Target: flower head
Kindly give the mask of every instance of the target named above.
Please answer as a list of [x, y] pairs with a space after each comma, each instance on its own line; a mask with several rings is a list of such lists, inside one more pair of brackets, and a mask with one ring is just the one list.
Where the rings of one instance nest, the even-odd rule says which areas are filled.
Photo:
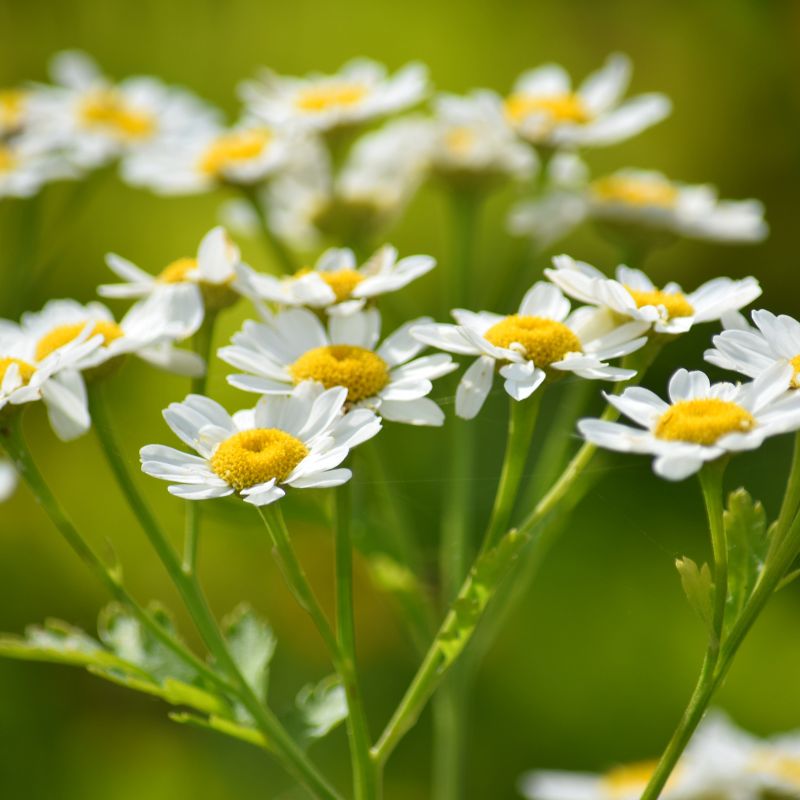
[[695, 473], [707, 462], [713, 461], [726, 454], [758, 448], [766, 438], [800, 428], [800, 395], [785, 396], [786, 387], [793, 370], [789, 365], [776, 364], [749, 384], [711, 383], [703, 372], [680, 369], [671, 378], [668, 391], [670, 401], [666, 402], [649, 390], [639, 387], [628, 388], [620, 395], [606, 395], [608, 402], [641, 427], [635, 428], [619, 423], [595, 419], [584, 419], [579, 424], [579, 430], [588, 441], [604, 448], [624, 452], [651, 454], [655, 456], [654, 471], [668, 480], [681, 480]]
[[473, 418], [480, 410], [491, 388], [496, 367], [505, 379], [505, 391], [516, 400], [525, 400], [550, 376], [571, 372], [585, 378], [617, 381], [632, 378], [635, 371], [608, 366], [607, 360], [629, 354], [645, 344], [646, 338], [640, 336], [649, 326], [638, 319], [618, 326], [611, 318], [590, 308], [580, 308], [570, 313], [570, 304], [557, 287], [545, 282], [537, 282], [526, 294], [516, 314], [505, 316], [485, 311], [476, 313], [460, 309], [452, 312], [458, 324], [431, 324], [416, 326], [411, 333], [421, 341], [449, 352], [478, 357], [463, 376], [456, 394], [456, 413], [463, 418]]
[[5, 140], [0, 136], [0, 197], [27, 197], [35, 195], [44, 185], [50, 182], [78, 177], [78, 172], [60, 153], [27, 135], [23, 134]]
[[611, 279], [589, 264], [561, 255], [553, 259], [554, 269], [544, 270], [547, 277], [569, 295], [583, 302], [605, 309], [619, 316], [649, 323], [656, 333], [679, 334], [688, 331], [694, 324], [718, 320], [727, 312], [740, 309], [750, 303], [762, 293], [757, 280], [753, 277], [737, 280], [721, 277], [710, 280], [691, 293], [685, 293], [677, 283], [672, 282], [659, 289], [642, 271], [620, 266], [616, 269], [616, 279]]
[[621, 54], [613, 54], [601, 69], [588, 77], [578, 89], [572, 90], [570, 76], [558, 65], [548, 64], [523, 74], [516, 83], [511, 94], [504, 102], [505, 116], [512, 127], [525, 139], [535, 144], [551, 147], [582, 147], [610, 145], [628, 139], [665, 118], [671, 110], [670, 100], [662, 94], [644, 94], [623, 102], [622, 98], [630, 80], [631, 67], [629, 59]]
[[242, 331], [234, 335], [232, 345], [219, 350], [219, 358], [247, 373], [228, 376], [229, 383], [243, 390], [265, 394], [285, 394], [304, 381], [315, 381], [326, 388], [345, 387], [348, 408], [370, 408], [387, 420], [422, 425], [442, 425], [444, 416], [438, 405], [426, 396], [433, 390], [431, 381], [452, 371], [456, 366], [448, 355], [440, 354], [416, 358], [425, 345], [411, 336], [409, 329], [428, 320], [416, 320], [402, 326], [379, 345], [381, 317], [375, 308], [346, 315], [331, 315], [326, 329], [313, 312], [299, 308], [283, 311], [268, 323], [246, 322]]
[[377, 434], [381, 426], [380, 420], [369, 410], [363, 409], [345, 415], [346, 390], [339, 388], [327, 390], [312, 383], [303, 383], [286, 396], [261, 398], [254, 410], [229, 415], [222, 406], [204, 396], [190, 395], [181, 403], [173, 403], [163, 412], [166, 422], [176, 435], [200, 455], [195, 456], [162, 445], [148, 445], [141, 450], [142, 470], [149, 475], [171, 482], [168, 491], [173, 495], [192, 500], [211, 499], [236, 493], [250, 504], [261, 506], [274, 502], [285, 494], [284, 486], [295, 488], [320, 488], [340, 485], [351, 478], [350, 469], [338, 468], [352, 448]]

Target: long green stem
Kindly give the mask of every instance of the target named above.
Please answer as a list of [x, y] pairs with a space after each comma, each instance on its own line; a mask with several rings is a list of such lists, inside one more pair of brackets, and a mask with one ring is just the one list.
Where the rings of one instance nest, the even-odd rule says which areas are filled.
[[109, 414], [100, 386], [95, 386], [90, 393], [90, 408], [98, 438], [110, 468], [129, 505], [180, 594], [203, 640], [223, 670], [227, 673], [237, 689], [237, 693], [265, 737], [274, 743], [276, 754], [288, 770], [320, 798], [336, 800], [339, 796], [299, 747], [272, 712], [261, 704], [231, 655], [229, 649], [197, 580], [196, 575], [184, 571], [179, 557], [156, 519], [140, 495], [130, 475], [114, 437]]
[[255, 188], [242, 186], [241, 191], [242, 197], [246, 200], [256, 217], [262, 238], [268, 250], [273, 257], [280, 271], [286, 274], [292, 274], [297, 270], [297, 266], [291, 253], [281, 240], [273, 231], [270, 225]]

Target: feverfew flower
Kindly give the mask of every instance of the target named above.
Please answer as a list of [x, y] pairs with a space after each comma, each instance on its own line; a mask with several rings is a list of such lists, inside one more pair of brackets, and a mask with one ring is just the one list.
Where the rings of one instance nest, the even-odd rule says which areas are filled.
[[344, 248], [332, 248], [325, 251], [312, 269], [302, 269], [292, 277], [280, 278], [247, 270], [247, 281], [261, 299], [285, 306], [302, 306], [325, 309], [330, 313], [351, 313], [362, 309], [369, 300], [400, 289], [433, 269], [436, 263], [433, 257], [422, 255], [408, 256], [398, 261], [396, 249], [386, 244], [359, 268], [352, 250]]
[[636, 320], [618, 326], [609, 316], [590, 308], [580, 308], [570, 313], [570, 304], [558, 288], [545, 282], [536, 282], [526, 294], [516, 314], [505, 316], [483, 311], [476, 313], [457, 308], [452, 313], [458, 324], [430, 324], [414, 326], [411, 333], [422, 342], [453, 353], [478, 357], [464, 374], [456, 393], [456, 414], [469, 420], [477, 415], [491, 389], [496, 368], [505, 379], [504, 387], [509, 396], [518, 401], [526, 399], [550, 376], [571, 372], [583, 378], [617, 381], [633, 378], [635, 371], [608, 366], [607, 360], [629, 354], [645, 344], [647, 339], [641, 336], [648, 328], [647, 323]]
[[0, 137], [0, 197], [27, 197], [35, 195], [45, 184], [54, 181], [78, 177], [78, 172], [57, 152], [24, 134], [5, 141]]
[[284, 486], [295, 488], [319, 488], [337, 486], [351, 479], [350, 469], [337, 468], [347, 457], [350, 449], [376, 435], [381, 427], [380, 420], [366, 408], [343, 415], [347, 391], [340, 387], [327, 390], [308, 381], [297, 387], [287, 396], [262, 398], [253, 411], [240, 412], [231, 416], [217, 403], [203, 396], [190, 395], [181, 403], [173, 403], [163, 412], [166, 422], [176, 435], [200, 455], [196, 456], [162, 445], [148, 445], [141, 450], [142, 470], [150, 475], [173, 483], [167, 489], [172, 495], [191, 500], [211, 499], [236, 493], [251, 505], [264, 506], [284, 496]]
[[679, 369], [669, 381], [669, 404], [649, 390], [639, 387], [628, 388], [620, 395], [605, 395], [608, 401], [642, 428], [596, 419], [584, 419], [579, 422], [579, 430], [587, 440], [603, 448], [624, 452], [651, 454], [655, 456], [654, 469], [658, 475], [670, 480], [681, 480], [695, 473], [707, 462], [713, 461], [726, 454], [758, 448], [766, 438], [800, 428], [800, 395], [786, 395], [785, 391], [793, 370], [789, 364], [776, 364], [751, 383], [743, 385], [723, 382], [712, 385], [704, 373]]
[[339, 386], [347, 390], [347, 408], [369, 408], [388, 420], [418, 425], [442, 425], [444, 414], [435, 402], [426, 396], [432, 391], [432, 381], [457, 368], [448, 355], [438, 354], [417, 358], [424, 345], [410, 335], [411, 328], [429, 320], [422, 318], [405, 324], [378, 345], [381, 323], [380, 313], [375, 308], [344, 315], [331, 315], [326, 329], [314, 313], [305, 309], [288, 309], [275, 316], [270, 323], [245, 322], [243, 329], [233, 336], [233, 345], [222, 349], [217, 353], [223, 361], [248, 373], [228, 376], [228, 383], [243, 390], [270, 395], [286, 394], [292, 391], [292, 387], [307, 380], [316, 381], [328, 389]]
[[619, 266], [616, 271], [616, 279], [609, 278], [594, 267], [561, 254], [553, 259], [554, 269], [544, 270], [547, 277], [574, 299], [608, 310], [620, 316], [649, 323], [655, 332], [674, 335], [688, 331], [694, 324], [718, 320], [726, 313], [746, 306], [762, 293], [757, 279], [751, 277], [739, 280], [721, 277], [710, 280], [691, 293], [685, 293], [677, 283], [671, 282], [660, 289], [640, 270]]
[[549, 147], [585, 147], [610, 145], [628, 139], [665, 118], [671, 110], [670, 100], [662, 94], [643, 94], [623, 102], [622, 98], [629, 84], [631, 69], [630, 60], [620, 53], [609, 57], [603, 68], [589, 76], [577, 90], [571, 89], [571, 79], [561, 66], [548, 64], [523, 74], [515, 84], [511, 94], [504, 102], [505, 118], [521, 136], [534, 144]]
[[100, 346], [78, 360], [74, 365], [76, 369], [94, 371], [102, 365], [116, 364], [122, 357], [132, 354], [160, 368], [193, 377], [203, 373], [204, 364], [196, 354], [173, 347], [172, 343], [187, 337], [200, 326], [193, 288], [186, 286], [167, 293], [157, 293], [132, 307], [118, 324], [111, 312], [100, 303], [94, 302], [84, 305], [69, 299], [49, 301], [40, 312], [26, 312], [22, 317], [22, 330], [34, 343], [34, 355], [38, 362], [60, 350], [87, 331], [91, 337], [101, 337]]
[[630, 169], [625, 169], [595, 180], [589, 185], [587, 195], [588, 213], [591, 217], [608, 222], [638, 225], [654, 229], [665, 230], [680, 236], [729, 243], [755, 243], [763, 240], [768, 235], [768, 228], [763, 218], [764, 207], [758, 200], [730, 201], [719, 201], [716, 189], [710, 185], [688, 185], [672, 181], [659, 172]]
[[0, 88], [0, 139], [5, 139], [17, 134], [24, 129], [28, 121], [29, 101], [33, 90], [15, 87], [10, 88]]
[[184, 257], [171, 262], [157, 276], [148, 273], [116, 254], [108, 254], [106, 260], [109, 268], [127, 283], [102, 285], [97, 289], [101, 296], [112, 298], [144, 298], [159, 294], [177, 294], [176, 304], [180, 306], [180, 313], [187, 326], [181, 338], [192, 334], [202, 322], [206, 311], [215, 311], [233, 304], [244, 289], [238, 280], [236, 270], [242, 263], [239, 249], [228, 236], [222, 227], [215, 227], [201, 239], [196, 258]]
[[241, 87], [241, 95], [253, 115], [271, 125], [280, 126], [293, 123], [305, 130], [323, 132], [364, 123], [408, 108], [419, 102], [427, 93], [427, 70], [422, 64], [409, 64], [390, 77], [384, 66], [368, 59], [358, 59], [348, 62], [334, 75], [311, 74], [303, 78], [281, 76], [269, 70], [263, 70], [257, 80], [245, 82]]

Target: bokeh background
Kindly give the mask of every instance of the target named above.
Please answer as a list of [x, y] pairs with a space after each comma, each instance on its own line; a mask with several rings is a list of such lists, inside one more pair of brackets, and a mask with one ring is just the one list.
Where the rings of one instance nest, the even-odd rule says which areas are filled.
[[[45, 77], [48, 56], [65, 47], [85, 48], [114, 76], [148, 72], [192, 89], [234, 114], [236, 83], [264, 63], [286, 73], [334, 69], [353, 55], [372, 56], [394, 68], [413, 58], [427, 62], [437, 87], [457, 92], [481, 85], [506, 91], [520, 71], [549, 59], [561, 62], [578, 77], [597, 67], [611, 50], [627, 51], [635, 62], [633, 89], [665, 91], [676, 103], [672, 118], [628, 143], [590, 154], [597, 170], [627, 165], [661, 169], [682, 181], [716, 183], [724, 196], [762, 198], [773, 233], [764, 245], [736, 248], [686, 241], [656, 253], [647, 265], [656, 281], [680, 280], [688, 289], [715, 275], [757, 275], [764, 285], [764, 305], [778, 312], [800, 315], [797, 243], [800, 191], [800, 4], [792, 0], [661, 0], [641, 4], [623, 0], [493, 0], [278, 2], [251, 0], [0, 0], [0, 86]], [[469, 798], [514, 798], [518, 774], [535, 767], [596, 770], [658, 754], [687, 699], [703, 652], [703, 634], [681, 593], [672, 561], [681, 554], [704, 560], [708, 549], [699, 492], [693, 480], [675, 486], [655, 479], [645, 459], [609, 458], [607, 473], [588, 496], [489, 655], [471, 700]], [[256, 797], [299, 797], [284, 774], [257, 750], [169, 722], [161, 704], [66, 668], [0, 661], [0, 796], [35, 800], [215, 800]], [[51, 186], [45, 199], [52, 211], [44, 242], [57, 244], [58, 260], [47, 281], [34, 287], [31, 307], [65, 294], [87, 301], [107, 274], [102, 256], [111, 249], [154, 271], [188, 252], [214, 223], [221, 196], [164, 200], [125, 187], [109, 174], [74, 215], [63, 188]], [[280, 640], [273, 671], [273, 695], [285, 704], [303, 682], [325, 675], [326, 663], [313, 631], [286, 595], [255, 514], [226, 515], [223, 506], [209, 512], [200, 565], [213, 607], [222, 615], [244, 598], [270, 619]], [[23, 489], [0, 509], [0, 630], [16, 632], [51, 615], [91, 629], [106, 598]], [[93, 436], [67, 446], [54, 441], [39, 410], [29, 414], [28, 431], [42, 468], [80, 525], [96, 543], [111, 539], [135, 594], [180, 605], [104, 468]], [[800, 727], [800, 583], [781, 592], [753, 632], [717, 701], [742, 725], [760, 735]], [[391, 610], [359, 569], [360, 656], [373, 729], [381, 728], [416, 667], [413, 652]], [[392, 488], [416, 524], [414, 534], [433, 558], [440, 498], [448, 489], [440, 467], [445, 431], [393, 429], [380, 442], [392, 451]], [[159, 410], [187, 391], [185, 382], [131, 362], [112, 382], [122, 440], [132, 464], [142, 443], [170, 440]], [[438, 190], [428, 187], [388, 238], [404, 253], [422, 252], [448, 259], [446, 212]], [[389, 763], [387, 800], [425, 797], [430, 765], [430, 714], [426, 714]], [[736, 462], [729, 474], [730, 489], [743, 482], [776, 513], [788, 460], [790, 442], [781, 439]], [[489, 207], [480, 238], [477, 284], [501, 270], [518, 269], [520, 285], [533, 280], [539, 267], [520, 262], [502, 227], [506, 197], [498, 196]], [[498, 473], [505, 427], [505, 402], [495, 396], [479, 420], [484, 456], [473, 486], [484, 514]], [[331, 543], [326, 529], [298, 519], [295, 536], [313, 579], [326, 599], [332, 598]], [[707, 325], [668, 349], [646, 382], [660, 390], [675, 366], [699, 367], [710, 330]], [[389, 325], [438, 308], [437, 280], [430, 276], [385, 305]], [[588, 227], [557, 248], [611, 269], [617, 254]], [[347, 782], [346, 737], [341, 729], [315, 748], [315, 756], [340, 783]], [[157, 481], [141, 481], [147, 494], [179, 537], [182, 508]], [[232, 407], [243, 398], [225, 387], [220, 365], [211, 375], [212, 392]], [[246, 259], [258, 267], [265, 264], [260, 241], [241, 241]], [[13, 226], [18, 205], [2, 201], [0, 223]], [[237, 328], [245, 308], [224, 316], [222, 336]], [[177, 614], [192, 642], [186, 616]]]

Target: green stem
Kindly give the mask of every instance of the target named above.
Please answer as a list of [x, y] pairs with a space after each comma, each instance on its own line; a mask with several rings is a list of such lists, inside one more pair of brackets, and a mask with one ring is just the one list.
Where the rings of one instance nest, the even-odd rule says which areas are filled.
[[[796, 432], [794, 440], [793, 456], [785, 493], [777, 522], [777, 532], [786, 532], [800, 507], [800, 432]], [[781, 537], [775, 536], [772, 543], [777, 546]]]
[[129, 505], [180, 594], [204, 642], [236, 687], [238, 695], [266, 738], [275, 744], [275, 753], [289, 771], [319, 797], [328, 800], [336, 800], [339, 796], [320, 773], [270, 710], [262, 706], [229, 652], [228, 647], [194, 574], [185, 571], [178, 556], [159, 523], [141, 497], [129, 473], [114, 437], [106, 402], [100, 386], [95, 385], [90, 392], [90, 408], [98, 438], [108, 463]]
[[280, 271], [286, 274], [292, 274], [297, 270], [297, 266], [290, 251], [273, 231], [270, 225], [260, 201], [255, 187], [241, 186], [241, 194], [253, 211], [258, 223], [259, 229], [266, 247], [274, 259]]
[[723, 458], [706, 464], [700, 471], [699, 476], [707, 513], [714, 560], [714, 604], [711, 635], [709, 646], [710, 653], [716, 660], [722, 643], [728, 594], [728, 552], [723, 515], [723, 478], [727, 459]]

